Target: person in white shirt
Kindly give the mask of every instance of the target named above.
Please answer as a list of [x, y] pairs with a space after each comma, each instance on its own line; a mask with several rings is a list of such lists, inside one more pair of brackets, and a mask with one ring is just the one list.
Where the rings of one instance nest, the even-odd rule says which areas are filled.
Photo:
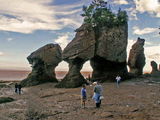
[[117, 88], [119, 88], [119, 84], [121, 80], [121, 77], [118, 75], [116, 78]]

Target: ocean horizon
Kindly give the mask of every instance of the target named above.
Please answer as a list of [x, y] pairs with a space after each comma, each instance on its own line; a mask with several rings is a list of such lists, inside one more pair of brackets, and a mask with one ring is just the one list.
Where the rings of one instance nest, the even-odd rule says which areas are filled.
[[[0, 70], [0, 81], [20, 81], [26, 78], [31, 71], [27, 70]], [[59, 79], [59, 80], [64, 78], [68, 71], [55, 71], [56, 75], [56, 78]], [[91, 77], [92, 71], [81, 71], [82, 74], [85, 78], [89, 76], [90, 75]]]

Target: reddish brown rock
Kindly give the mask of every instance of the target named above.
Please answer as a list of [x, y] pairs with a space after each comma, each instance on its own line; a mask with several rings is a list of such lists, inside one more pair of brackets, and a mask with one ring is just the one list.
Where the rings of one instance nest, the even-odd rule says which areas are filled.
[[99, 34], [99, 37], [97, 37], [95, 32], [93, 28], [86, 24], [83, 24], [80, 28], [76, 30], [76, 35], [74, 39], [70, 42], [64, 50], [63, 53], [63, 59], [69, 63], [69, 71], [67, 75], [64, 78], [57, 86], [58, 87], [76, 87], [81, 86], [84, 82], [85, 84], [85, 80], [81, 74], [80, 71], [82, 68], [84, 63], [88, 60], [90, 60], [92, 68], [93, 68], [92, 80], [107, 81], [114, 81], [116, 76], [119, 74], [120, 76], [124, 78], [127, 74], [126, 59], [126, 53], [128, 34], [128, 26], [127, 24], [112, 28], [102, 28]]
[[119, 74], [122, 78], [125, 78], [127, 75], [128, 70], [127, 72], [126, 60], [127, 54], [126, 50], [128, 41], [128, 27], [127, 22], [126, 24], [119, 26], [111, 28], [102, 28], [100, 32], [100, 36], [96, 41], [96, 52], [95, 56], [91, 59], [91, 65], [93, 69], [92, 79], [94, 80], [105, 81], [115, 81], [115, 77]]
[[68, 87], [66, 88], [73, 87], [71, 88], [81, 86], [85, 81], [84, 77], [81, 75], [80, 70], [82, 69], [84, 62], [90, 59], [94, 56], [95, 46], [95, 34], [93, 30], [89, 25], [85, 24], [83, 24], [80, 28], [75, 31], [77, 32], [75, 37], [67, 46], [64, 50], [63, 53], [63, 60], [69, 63], [69, 70], [67, 74], [64, 78], [57, 86], [58, 87]]
[[57, 82], [57, 79], [55, 77], [55, 67], [60, 63], [62, 59], [62, 55], [61, 54], [62, 52], [60, 46], [57, 44], [48, 44], [40, 48], [27, 57], [27, 58], [29, 62], [32, 66], [32, 72], [28, 75], [29, 76], [20, 83], [24, 86], [29, 86], [36, 85], [47, 82]]
[[130, 74], [131, 73], [135, 75], [142, 75], [143, 71], [143, 68], [145, 64], [145, 60], [144, 47], [145, 40], [140, 38], [138, 38], [137, 41], [132, 47], [129, 54], [128, 65], [130, 70]]
[[151, 61], [151, 65], [152, 69], [151, 74], [158, 71], [158, 66], [156, 62], [155, 61]]
[[152, 69], [151, 74], [152, 77], [160, 77], [160, 71], [158, 70], [158, 66], [156, 62], [155, 61], [151, 61], [151, 65]]

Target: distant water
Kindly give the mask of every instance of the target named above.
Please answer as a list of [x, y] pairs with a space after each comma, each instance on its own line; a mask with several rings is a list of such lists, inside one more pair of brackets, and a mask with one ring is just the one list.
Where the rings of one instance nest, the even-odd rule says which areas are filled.
[[[27, 77], [30, 72], [31, 71], [23, 71], [9, 70], [0, 70], [0, 81], [15, 81], [13, 80], [18, 81], [20, 81]], [[67, 71], [56, 71], [56, 77], [57, 79], [61, 79], [64, 78], [64, 77], [67, 73]], [[81, 72], [82, 74], [85, 78], [89, 76], [90, 74], [91, 76], [91, 72], [85, 71], [86, 72]]]
[[[56, 78], [59, 79], [63, 79], [67, 73], [67, 71], [56, 71]], [[81, 74], [86, 78], [88, 78], [89, 74], [91, 77], [92, 72], [88, 71], [82, 71]]]

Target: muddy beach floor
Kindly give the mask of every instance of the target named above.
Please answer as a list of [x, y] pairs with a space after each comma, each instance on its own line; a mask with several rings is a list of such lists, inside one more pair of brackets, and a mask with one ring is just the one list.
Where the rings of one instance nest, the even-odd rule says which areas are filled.
[[0, 96], [5, 96], [14, 98], [16, 100], [13, 102], [0, 104], [0, 120], [160, 120], [160, 83], [149, 82], [152, 80], [141, 79], [133, 80], [129, 82], [125, 82], [121, 83], [119, 88], [117, 88], [115, 83], [103, 83], [102, 85], [104, 90], [103, 94], [104, 98], [101, 108], [97, 109], [93, 100], [92, 101], [92, 96], [93, 86], [87, 86], [88, 99], [86, 105], [85, 109], [81, 108], [80, 99], [80, 88], [68, 89], [61, 89], [55, 88], [53, 83], [48, 83], [41, 85], [35, 86], [33, 87], [23, 88], [23, 92], [21, 95], [15, 94], [13, 86], [6, 88], [0, 88]]

